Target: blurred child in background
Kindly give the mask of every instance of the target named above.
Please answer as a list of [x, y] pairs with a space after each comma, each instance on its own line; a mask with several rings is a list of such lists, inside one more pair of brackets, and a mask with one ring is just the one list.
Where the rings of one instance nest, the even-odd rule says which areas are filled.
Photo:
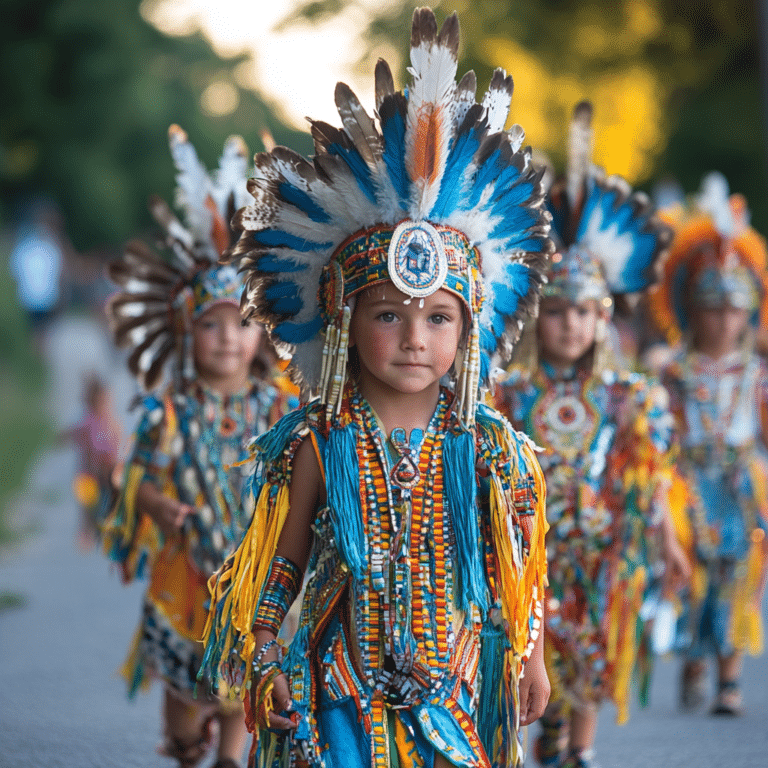
[[743, 654], [762, 652], [761, 603], [766, 577], [766, 532], [768, 517], [768, 464], [764, 453], [768, 440], [768, 381], [765, 364], [754, 352], [756, 330], [768, 327], [768, 269], [765, 240], [749, 226], [744, 198], [730, 194], [722, 174], [709, 174], [692, 208], [680, 215], [663, 282], [650, 297], [654, 323], [676, 347], [675, 357], [660, 372], [669, 393], [682, 445], [674, 518], [695, 565], [690, 588], [683, 592], [677, 642], [684, 657], [680, 695], [682, 707], [691, 710], [704, 704], [706, 656], [715, 655], [717, 688], [712, 714], [737, 715], [743, 709], [739, 684]]
[[106, 384], [94, 371], [85, 377], [83, 389], [84, 414], [81, 421], [62, 435], [61, 439], [73, 441], [79, 453], [79, 469], [73, 481], [73, 490], [81, 511], [78, 529], [78, 544], [83, 551], [89, 551], [99, 539], [101, 525], [114, 500], [114, 475], [118, 462], [122, 430], [121, 422], [115, 417], [110, 390]]
[[164, 681], [164, 740], [159, 750], [185, 768], [197, 765], [211, 746], [218, 727], [217, 768], [233, 768], [241, 758], [246, 735], [242, 705], [211, 696], [203, 686], [196, 696], [196, 675], [202, 660], [202, 642], [208, 596], [207, 581], [239, 540], [253, 510], [240, 503], [243, 480], [236, 467], [247, 440], [265, 430], [281, 411], [282, 400], [275, 388], [252, 373], [265, 365], [259, 358], [265, 339], [258, 323], [242, 323], [238, 309], [243, 286], [233, 267], [219, 267], [216, 259], [230, 244], [229, 220], [245, 199], [247, 162], [245, 146], [237, 136], [227, 142], [217, 174], [209, 177], [183, 131], [172, 125], [169, 142], [177, 168], [178, 201], [186, 215], [186, 228], [161, 200], [152, 200], [152, 211], [165, 230], [170, 259], [162, 260], [140, 241], [129, 244], [124, 260], [111, 266], [110, 275], [123, 289], [107, 305], [117, 343], [132, 348], [128, 363], [145, 391], [153, 391], [169, 362], [172, 382], [143, 400], [144, 411], [124, 473], [120, 497], [105, 529], [106, 552], [120, 564], [125, 581], [148, 574], [149, 586], [133, 648], [123, 670], [131, 695], [155, 677]]
[[607, 698], [616, 704], [619, 723], [628, 719], [629, 691], [639, 651], [639, 614], [650, 572], [647, 538], [653, 526], [662, 526], [665, 550], [675, 568], [685, 571], [686, 564], [670, 530], [664, 508], [665, 479], [670, 459], [672, 425], [663, 390], [637, 374], [624, 373], [613, 358], [608, 331], [613, 295], [642, 291], [651, 280], [652, 268], [669, 239], [669, 231], [656, 219], [647, 200], [618, 177], [606, 177], [592, 163], [591, 105], [584, 101], [576, 107], [570, 130], [567, 178], [553, 187], [550, 202], [557, 248], [542, 293], [538, 319], [525, 332], [508, 375], [496, 388], [497, 407], [542, 449], [539, 457], [547, 483], [547, 548], [549, 584], [545, 604], [545, 658], [552, 689], [534, 754], [542, 765], [587, 768], [595, 764], [593, 750], [599, 705]]

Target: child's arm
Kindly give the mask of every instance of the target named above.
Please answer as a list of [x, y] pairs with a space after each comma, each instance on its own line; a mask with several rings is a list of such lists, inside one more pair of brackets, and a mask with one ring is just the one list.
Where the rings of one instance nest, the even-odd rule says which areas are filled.
[[[306, 568], [310, 553], [312, 541], [311, 527], [319, 503], [324, 503], [325, 491], [320, 470], [311, 440], [307, 439], [300, 445], [295, 454], [289, 494], [289, 511], [277, 545], [276, 556], [290, 562], [303, 574]], [[295, 728], [297, 724], [278, 713], [292, 709], [287, 677], [283, 673], [274, 678], [271, 694], [273, 705], [269, 718], [269, 727], [284, 730]], [[278, 660], [277, 649], [273, 643], [276, 639], [276, 631], [256, 624], [253, 628], [254, 644], [260, 667]], [[252, 687], [252, 707], [256, 709], [254, 700], [259, 694], [260, 684]], [[291, 606], [285, 605], [283, 616]], [[261, 649], [269, 648], [261, 655]]]
[[[542, 610], [540, 630], [529, 659], [525, 664], [523, 676], [520, 682], [519, 692], [520, 712], [520, 725], [529, 725], [542, 716], [550, 697], [551, 687], [544, 661], [544, 602], [542, 598]], [[523, 517], [521, 521], [528, 541], [533, 539], [534, 515], [528, 515]]]
[[668, 594], [674, 594], [691, 579], [691, 565], [685, 551], [679, 542], [675, 531], [669, 504], [669, 483], [662, 483], [655, 493], [655, 502], [661, 510], [661, 522], [660, 526], [662, 547], [665, 564], [664, 585], [664, 591]]
[[152, 481], [143, 481], [139, 487], [137, 494], [137, 505], [139, 510], [149, 516], [155, 523], [166, 537], [175, 535], [180, 530], [187, 515], [194, 512], [194, 508], [164, 495]]
[[551, 688], [544, 661], [544, 617], [542, 604], [542, 619], [541, 628], [530, 657], [525, 664], [523, 676], [519, 685], [520, 725], [529, 725], [542, 716], [549, 700]]

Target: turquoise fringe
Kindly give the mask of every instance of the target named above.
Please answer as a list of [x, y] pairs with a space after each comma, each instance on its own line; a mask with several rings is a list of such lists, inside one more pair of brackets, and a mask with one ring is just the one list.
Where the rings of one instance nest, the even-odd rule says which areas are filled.
[[503, 626], [495, 626], [490, 620], [486, 620], [481, 631], [481, 649], [478, 670], [480, 693], [478, 697], [477, 722], [479, 736], [487, 755], [492, 756], [494, 752], [494, 744], [498, 728], [503, 726], [505, 715], [502, 708], [503, 692], [503, 652], [509, 645]]
[[474, 603], [484, 614], [488, 608], [488, 594], [483, 575], [484, 568], [481, 556], [478, 501], [476, 482], [466, 482], [466, 478], [474, 478], [476, 474], [475, 465], [476, 460], [474, 435], [466, 430], [459, 433], [451, 432], [446, 435], [443, 454], [445, 491], [456, 544], [456, 571], [457, 580], [455, 592], [459, 607], [469, 615], [470, 604]]
[[337, 548], [343, 560], [349, 567], [355, 579], [360, 580], [364, 578], [367, 556], [367, 550], [363, 528], [363, 516], [360, 499], [360, 477], [359, 464], [356, 446], [356, 427], [351, 424], [341, 428], [331, 429], [324, 450], [324, 459], [328, 500]]

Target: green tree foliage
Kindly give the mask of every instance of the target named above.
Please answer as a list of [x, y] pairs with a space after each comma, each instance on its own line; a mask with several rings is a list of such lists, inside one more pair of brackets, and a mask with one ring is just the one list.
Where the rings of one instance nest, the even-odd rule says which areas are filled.
[[[597, 160], [610, 171], [627, 173], [633, 183], [648, 187], [665, 174], [678, 179], [686, 191], [695, 191], [704, 173], [719, 169], [728, 177], [732, 191], [746, 194], [756, 228], [768, 235], [768, 200], [766, 180], [766, 141], [760, 77], [760, 39], [757, 9], [764, 0], [520, 0], [444, 0], [435, 8], [439, 20], [456, 9], [463, 29], [460, 71], [475, 69], [480, 87], [487, 83], [494, 67], [503, 66], [515, 76], [516, 88], [512, 117], [523, 124], [532, 145], [549, 153], [557, 168], [562, 166], [565, 129], [573, 103], [585, 96], [595, 101]], [[394, 1], [380, 5], [365, 33], [373, 51], [383, 44], [404, 54], [414, 3]], [[333, 15], [353, 3], [372, 9], [369, 0], [316, 0], [305, 4], [293, 17], [318, 19]], [[623, 168], [620, 155], [621, 137], [635, 144], [636, 160]], [[402, 57], [400, 82], [405, 82], [406, 57]], [[538, 111], [538, 121], [529, 117]]]
[[[91, 0], [0, 0], [0, 94], [0, 196], [3, 218], [11, 216], [20, 202], [42, 193], [54, 199], [62, 207], [69, 236], [78, 250], [117, 246], [150, 222], [145, 203], [153, 191], [171, 200], [174, 176], [167, 143], [167, 126], [178, 122], [188, 133], [205, 163], [215, 165], [227, 135], [241, 133], [252, 151], [261, 150], [260, 130], [269, 129], [278, 141], [309, 151], [310, 141], [276, 121], [268, 104], [251, 91], [239, 89], [232, 72], [241, 59], [221, 60], [201, 37], [168, 38], [141, 18], [138, 0], [111, 0], [108, 4]], [[221, 117], [203, 112], [199, 98], [210, 84], [216, 82], [228, 83], [239, 98], [237, 109]]]

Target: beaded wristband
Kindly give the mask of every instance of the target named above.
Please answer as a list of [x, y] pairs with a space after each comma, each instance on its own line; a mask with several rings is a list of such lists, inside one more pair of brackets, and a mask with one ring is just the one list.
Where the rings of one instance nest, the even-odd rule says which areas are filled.
[[302, 575], [298, 567], [289, 560], [278, 555], [273, 560], [270, 569], [254, 619], [253, 629], [266, 629], [277, 635], [288, 611], [299, 593], [301, 586]]
[[261, 666], [261, 661], [267, 652], [273, 647], [278, 646], [278, 641], [275, 639], [270, 639], [262, 645], [257, 655], [253, 658], [252, 665], [255, 672], [259, 674], [263, 674], [263, 668], [267, 666], [267, 664]]

